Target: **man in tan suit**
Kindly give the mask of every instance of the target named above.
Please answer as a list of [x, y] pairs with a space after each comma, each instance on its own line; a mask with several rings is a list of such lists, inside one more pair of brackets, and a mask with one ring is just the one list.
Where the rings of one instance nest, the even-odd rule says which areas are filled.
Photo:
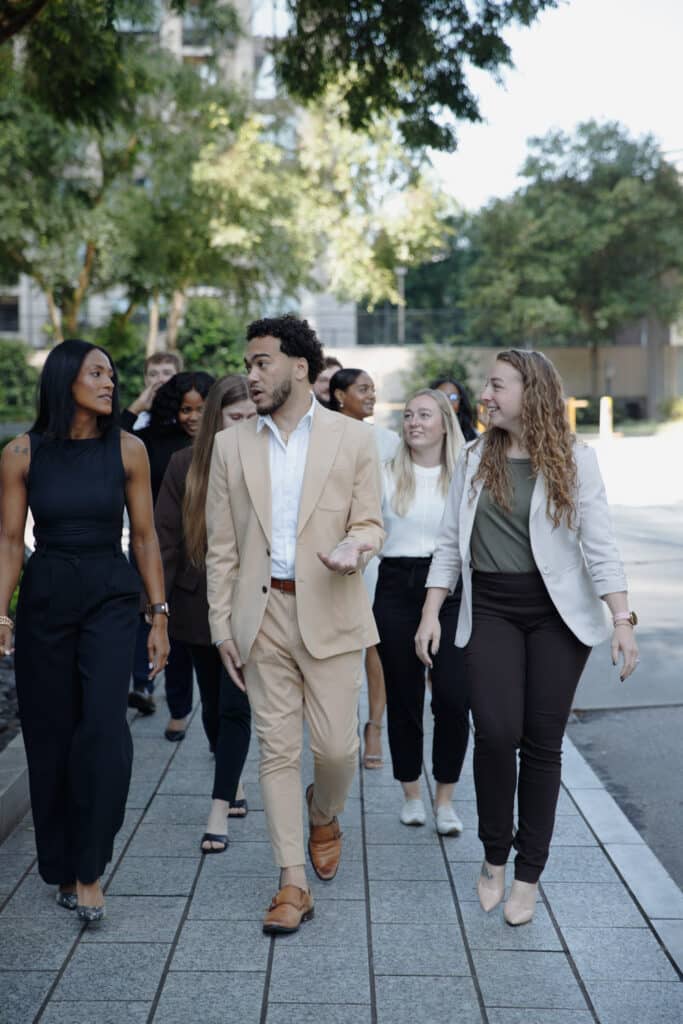
[[306, 881], [300, 767], [304, 714], [308, 723], [314, 760], [314, 779], [306, 794], [309, 823], [309, 853], [314, 870], [324, 881], [335, 877], [341, 853], [339, 821], [358, 760], [357, 703], [361, 684], [361, 650], [379, 641], [360, 570], [383, 542], [379, 465], [370, 427], [320, 407], [310, 389], [323, 365], [321, 344], [307, 323], [290, 316], [257, 321], [249, 326], [245, 364], [259, 417], [216, 435], [207, 496], [207, 573], [211, 633], [232, 681], [248, 693], [261, 752], [260, 775], [265, 811], [275, 858], [281, 870], [279, 888], [264, 918], [264, 932], [290, 933], [313, 914], [313, 900]]

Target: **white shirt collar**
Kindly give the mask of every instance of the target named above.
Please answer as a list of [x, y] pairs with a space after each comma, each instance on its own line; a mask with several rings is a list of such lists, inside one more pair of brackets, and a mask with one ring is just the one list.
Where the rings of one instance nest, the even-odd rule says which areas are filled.
[[[306, 413], [299, 422], [294, 430], [298, 430], [301, 427], [310, 431], [312, 424], [315, 408], [318, 404], [313, 393], [311, 391], [311, 405]], [[259, 415], [256, 428], [258, 434], [265, 426], [269, 427], [275, 434], [280, 439], [280, 432], [270, 414], [263, 416]]]

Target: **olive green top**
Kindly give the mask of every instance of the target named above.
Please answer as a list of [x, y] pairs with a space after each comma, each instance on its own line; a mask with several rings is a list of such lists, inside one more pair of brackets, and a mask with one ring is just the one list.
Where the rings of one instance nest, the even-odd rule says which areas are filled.
[[508, 458], [508, 464], [512, 485], [511, 513], [507, 513], [494, 502], [487, 489], [483, 487], [477, 506], [470, 543], [472, 569], [476, 571], [504, 573], [526, 573], [538, 571], [531, 549], [529, 533], [529, 516], [532, 493], [535, 485], [535, 477], [532, 472], [530, 459]]

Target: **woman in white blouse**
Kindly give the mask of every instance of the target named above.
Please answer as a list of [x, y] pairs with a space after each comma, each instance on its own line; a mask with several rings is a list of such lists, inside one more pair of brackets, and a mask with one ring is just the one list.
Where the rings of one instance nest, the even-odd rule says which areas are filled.
[[[404, 412], [402, 441], [393, 459], [383, 466], [383, 514], [386, 538], [382, 553], [374, 609], [380, 640], [378, 651], [384, 670], [387, 699], [388, 736], [395, 778], [401, 783], [405, 799], [399, 818], [404, 825], [424, 825], [426, 818], [420, 785], [423, 756], [423, 715], [425, 692], [425, 670], [415, 652], [413, 638], [421, 617], [424, 588], [458, 452], [465, 442], [446, 395], [425, 388], [408, 401]], [[440, 615], [441, 629], [450, 640], [433, 660], [431, 676], [434, 725], [432, 764], [436, 787], [436, 829], [442, 835], [458, 834], [463, 827], [452, 805], [453, 790], [460, 774], [468, 742], [468, 698], [461, 651], [453, 644], [460, 602], [458, 592], [444, 602]]]

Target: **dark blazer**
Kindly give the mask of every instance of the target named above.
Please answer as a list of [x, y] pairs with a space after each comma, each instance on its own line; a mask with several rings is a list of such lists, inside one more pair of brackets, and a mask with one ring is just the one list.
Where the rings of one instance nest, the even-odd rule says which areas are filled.
[[185, 549], [182, 520], [182, 506], [185, 490], [185, 483], [192, 456], [192, 447], [175, 452], [170, 459], [159, 492], [155, 507], [155, 523], [159, 541], [164, 570], [166, 597], [170, 606], [169, 637], [188, 644], [211, 645], [211, 638], [209, 629], [206, 573], [190, 563]]

